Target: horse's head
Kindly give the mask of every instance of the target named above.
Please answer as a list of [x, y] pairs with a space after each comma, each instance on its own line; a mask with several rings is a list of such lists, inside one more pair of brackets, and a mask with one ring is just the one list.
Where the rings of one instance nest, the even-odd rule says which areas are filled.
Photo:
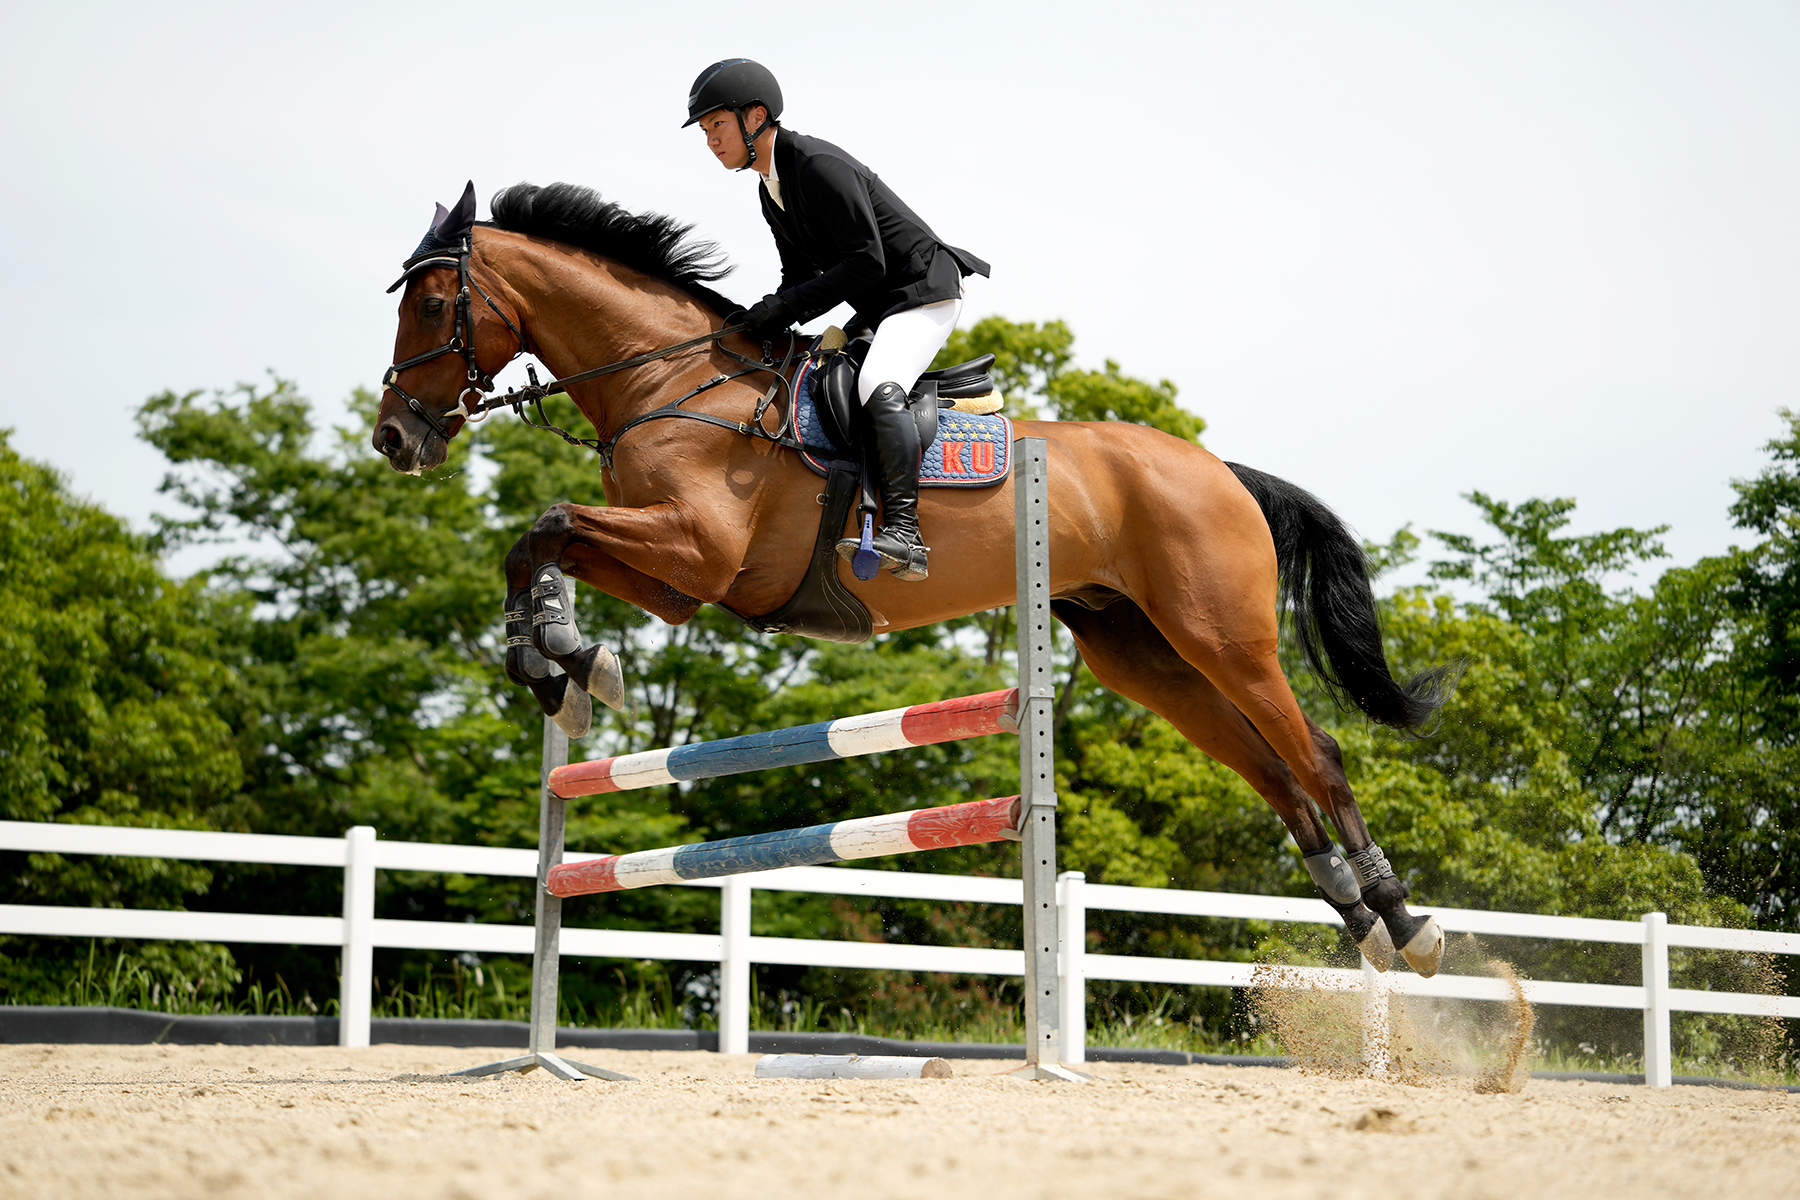
[[[456, 206], [448, 211], [440, 204], [431, 228], [389, 292], [403, 288], [393, 362], [385, 375], [372, 445], [398, 470], [412, 474], [444, 463], [450, 442], [493, 384], [492, 375], [523, 346], [519, 334], [473, 277], [475, 193], [471, 182]], [[471, 302], [472, 289], [484, 302], [479, 309]]]

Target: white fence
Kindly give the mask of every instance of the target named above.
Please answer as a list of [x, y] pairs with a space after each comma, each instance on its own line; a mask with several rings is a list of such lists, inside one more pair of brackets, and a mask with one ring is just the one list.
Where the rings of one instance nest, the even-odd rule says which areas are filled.
[[[340, 1037], [344, 1045], [368, 1045], [374, 947], [528, 955], [533, 951], [533, 926], [375, 919], [375, 872], [380, 869], [535, 878], [538, 866], [536, 850], [382, 841], [370, 827], [355, 827], [342, 839], [0, 821], [0, 850], [109, 855], [330, 867], [344, 872], [342, 917], [0, 905], [0, 934], [183, 940], [337, 946], [342, 952]], [[569, 957], [719, 962], [722, 987], [741, 994], [720, 997], [730, 1029], [721, 1029], [722, 1048], [747, 1045], [750, 963], [1020, 976], [1023, 951], [752, 936], [749, 900], [754, 889], [871, 897], [1020, 905], [1020, 880], [820, 867], [798, 867], [683, 885], [721, 889], [720, 934], [563, 928], [560, 953]], [[1642, 1010], [1644, 1016], [1646, 1077], [1653, 1086], [1670, 1085], [1669, 1020], [1674, 1011], [1800, 1018], [1800, 998], [1673, 988], [1669, 982], [1669, 947], [1800, 955], [1800, 935], [1669, 925], [1661, 912], [1626, 921], [1420, 907], [1413, 911], [1434, 914], [1449, 932], [1640, 945], [1643, 982], [1626, 986], [1532, 979], [1523, 985], [1532, 1003]], [[1085, 951], [1086, 912], [1100, 910], [1337, 925], [1336, 915], [1322, 900], [1087, 884], [1079, 872], [1059, 878], [1064, 1061], [1084, 1060], [1086, 981], [1105, 980], [1204, 986], [1250, 987], [1255, 966], [1243, 963], [1095, 954]], [[1346, 990], [1383, 989], [1390, 994], [1488, 1000], [1509, 999], [1507, 985], [1493, 978], [1444, 975], [1427, 980], [1400, 970], [1378, 977], [1365, 970], [1298, 969], [1315, 986]], [[595, 857], [570, 853], [566, 862]]]

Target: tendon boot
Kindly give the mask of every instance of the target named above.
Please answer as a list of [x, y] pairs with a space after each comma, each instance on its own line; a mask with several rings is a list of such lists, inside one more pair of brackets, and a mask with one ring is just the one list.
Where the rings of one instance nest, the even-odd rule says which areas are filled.
[[839, 555], [855, 564], [858, 550], [873, 551], [881, 566], [902, 581], [916, 581], [928, 578], [927, 551], [919, 532], [917, 509], [921, 447], [915, 419], [906, 402], [906, 391], [894, 382], [879, 384], [865, 406], [875, 439], [882, 497], [882, 524], [879, 531], [871, 533], [866, 524], [862, 538], [843, 538], [836, 544]]
[[1385, 923], [1362, 902], [1360, 882], [1355, 870], [1336, 846], [1328, 843], [1324, 848], [1303, 856], [1303, 864], [1323, 896], [1340, 915], [1352, 940], [1365, 958], [1375, 970], [1385, 972], [1391, 968], [1395, 948]]
[[508, 595], [505, 605], [507, 647], [504, 670], [511, 680], [530, 689], [544, 711], [569, 737], [584, 737], [591, 727], [592, 712], [590, 696], [572, 678], [540, 654], [534, 644], [530, 631], [530, 589], [521, 589]]

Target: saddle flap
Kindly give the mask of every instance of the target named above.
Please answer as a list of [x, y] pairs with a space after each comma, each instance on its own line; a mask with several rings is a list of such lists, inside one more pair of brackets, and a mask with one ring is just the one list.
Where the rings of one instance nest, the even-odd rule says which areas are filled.
[[859, 405], [855, 397], [856, 366], [847, 354], [830, 354], [821, 367], [815, 372], [812, 392], [822, 428], [832, 444], [849, 457], [860, 459], [858, 451], [862, 441], [862, 424]]
[[[869, 431], [857, 395], [857, 366], [847, 354], [835, 354], [828, 357], [815, 374], [814, 394], [822, 427], [834, 446], [848, 455], [860, 456], [867, 445]], [[929, 446], [936, 436], [940, 390], [937, 379], [923, 376], [908, 397], [908, 406], [913, 412], [922, 449]]]

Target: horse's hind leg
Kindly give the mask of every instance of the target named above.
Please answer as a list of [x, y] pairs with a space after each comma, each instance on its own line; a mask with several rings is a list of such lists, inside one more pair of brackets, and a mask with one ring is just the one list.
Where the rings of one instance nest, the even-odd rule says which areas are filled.
[[1154, 606], [1144, 611], [1184, 659], [1201, 671], [1254, 726], [1293, 771], [1303, 790], [1322, 806], [1337, 827], [1361, 887], [1362, 901], [1382, 918], [1392, 941], [1414, 970], [1427, 978], [1437, 972], [1445, 939], [1435, 918], [1413, 915], [1404, 904], [1409, 893], [1370, 836], [1345, 777], [1336, 741], [1303, 716], [1277, 660], [1273, 594], [1264, 613], [1253, 578], [1232, 579], [1223, 571], [1196, 598], [1214, 618], [1201, 635], [1185, 630], [1173, 619], [1159, 620]]
[[1394, 873], [1368, 831], [1345, 775], [1341, 752], [1335, 739], [1309, 719], [1305, 718], [1332, 800], [1332, 817], [1347, 847], [1358, 846], [1349, 856], [1365, 902], [1382, 916], [1393, 943], [1414, 970], [1426, 977], [1436, 974], [1446, 943], [1442, 929], [1434, 918], [1410, 913], [1404, 902], [1410, 892]]
[[1055, 614], [1071, 631], [1090, 669], [1103, 685], [1144, 705], [1166, 719], [1192, 744], [1245, 779], [1276, 810], [1302, 852], [1303, 860], [1323, 896], [1339, 914], [1363, 955], [1380, 970], [1389, 969], [1394, 951], [1386, 926], [1362, 901], [1356, 879], [1334, 847], [1323, 820], [1290, 769], [1258, 731], [1204, 675], [1180, 657], [1138, 606], [1122, 599], [1097, 612], [1065, 600], [1052, 603]]

